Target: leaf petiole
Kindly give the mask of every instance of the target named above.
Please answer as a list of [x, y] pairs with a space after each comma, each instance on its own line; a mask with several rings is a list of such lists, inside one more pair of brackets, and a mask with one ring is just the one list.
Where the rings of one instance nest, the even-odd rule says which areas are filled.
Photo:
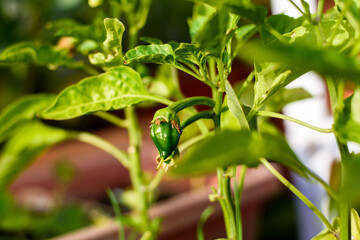
[[257, 114], [259, 116], [267, 117], [271, 117], [285, 120], [293, 122], [298, 124], [309, 128], [319, 132], [326, 133], [331, 133], [334, 131], [330, 128], [323, 128], [317, 127], [302, 121], [285, 115], [278, 113], [267, 111], [258, 111]]

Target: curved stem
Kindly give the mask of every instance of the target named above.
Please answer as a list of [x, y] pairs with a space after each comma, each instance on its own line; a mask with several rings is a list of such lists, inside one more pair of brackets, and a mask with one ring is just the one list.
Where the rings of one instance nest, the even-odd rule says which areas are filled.
[[[138, 122], [136, 113], [134, 107], [129, 107], [125, 109], [125, 116], [129, 121], [128, 131], [129, 135], [129, 147], [130, 169], [130, 178], [134, 189], [137, 194], [137, 202], [136, 204], [138, 213], [140, 216], [143, 229], [143, 234], [151, 229], [151, 222], [150, 218], [148, 214], [148, 210], [149, 206], [147, 193], [145, 190], [146, 188], [142, 180], [143, 178], [143, 174], [141, 166], [140, 149], [141, 139], [141, 135]], [[150, 235], [152, 237], [148, 239], [154, 239], [154, 235]]]
[[95, 135], [86, 132], [82, 132], [75, 135], [75, 138], [80, 141], [83, 142], [93, 145], [99, 148], [115, 157], [124, 167], [128, 168], [130, 167], [130, 163], [127, 154], [123, 151], [120, 150], [112, 144], [101, 138]]
[[176, 102], [170, 105], [169, 104], [169, 108], [173, 109], [176, 113], [188, 107], [196, 105], [204, 105], [208, 106], [212, 108], [215, 106], [215, 103], [213, 99], [207, 97], [199, 96], [197, 97], [192, 97], [183, 99]]
[[[339, 207], [340, 219], [340, 240], [344, 240], [349, 239], [350, 229], [351, 229], [350, 216], [351, 207], [350, 206], [350, 200], [343, 194], [340, 199]], [[347, 179], [348, 175], [349, 157], [349, 150], [346, 144], [341, 143], [337, 137], [337, 143], [340, 151], [341, 159], [341, 176], [340, 193], [344, 191], [344, 190], [348, 185], [349, 184]]]
[[234, 186], [235, 188], [235, 196], [236, 218], [237, 238], [238, 240], [242, 240], [243, 238], [242, 224], [241, 207], [241, 202], [244, 184], [245, 177], [247, 169], [247, 166], [243, 165], [241, 168], [241, 169], [239, 177], [239, 187], [237, 184], [236, 177], [236, 173], [235, 176]]
[[107, 112], [97, 112], [92, 115], [94, 115], [109, 122], [110, 123], [114, 124], [114, 125], [119, 127], [122, 128], [126, 128], [128, 126], [128, 122], [127, 121]]
[[323, 133], [331, 133], [334, 131], [331, 129], [329, 129], [317, 127], [307, 123], [291, 117], [278, 113], [267, 111], [259, 111], [258, 110], [257, 115], [267, 117], [271, 117], [285, 120], [293, 122], [298, 124]]
[[197, 113], [186, 119], [185, 121], [181, 122], [181, 124], [180, 129], [182, 130], [191, 124], [198, 120], [203, 119], [212, 119], [214, 115], [213, 114], [211, 111], [203, 111], [198, 113]]
[[328, 229], [330, 232], [334, 233], [335, 231], [334, 227], [331, 224], [317, 207], [304, 195], [294, 186], [284, 177], [264, 158], [259, 158], [260, 162], [281, 182], [292, 192], [305, 204], [314, 212], [325, 225]]

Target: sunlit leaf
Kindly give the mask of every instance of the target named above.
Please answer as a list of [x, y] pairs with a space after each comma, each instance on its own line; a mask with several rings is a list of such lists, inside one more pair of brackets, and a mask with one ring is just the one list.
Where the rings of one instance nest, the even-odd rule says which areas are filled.
[[[338, 236], [337, 238], [328, 228], [325, 228], [324, 230], [319, 233], [319, 234], [312, 238], [312, 240], [338, 240]], [[339, 218], [335, 218], [332, 224], [333, 228], [335, 229], [335, 233], [338, 235], [339, 235], [340, 229], [340, 220]]]
[[254, 104], [256, 106], [260, 106], [268, 99], [281, 89], [294, 80], [306, 72], [306, 68], [292, 68], [284, 64], [276, 63], [263, 62], [259, 62], [255, 61], [255, 75], [256, 81], [255, 79], [254, 93], [255, 91]]
[[24, 125], [20, 128], [18, 128], [16, 132], [12, 137], [5, 145], [2, 151], [0, 161], [0, 187], [4, 187], [11, 183], [18, 174], [42, 153], [48, 148], [58, 143], [67, 139], [70, 135], [65, 130], [47, 126], [39, 122], [30, 122]]
[[[280, 15], [273, 15], [266, 19], [266, 23], [274, 29], [281, 34], [289, 33], [290, 32], [297, 27], [301, 25], [304, 20], [303, 18], [298, 18], [296, 19], [283, 14], [278, 14]], [[264, 28], [262, 28], [260, 32], [261, 37], [264, 43], [268, 43], [274, 40], [276, 40], [276, 38]]]
[[203, 52], [198, 49], [194, 44], [186, 43], [180, 43], [180, 44], [175, 50], [175, 52], [176, 60], [179, 61], [187, 62], [198, 65], [202, 65], [204, 61], [204, 56]]
[[0, 114], [0, 142], [7, 138], [11, 132], [22, 124], [30, 120], [34, 119], [35, 115], [42, 110], [50, 105], [55, 98], [55, 95], [51, 94], [39, 94], [35, 95], [31, 95], [23, 97], [15, 101], [4, 109]]
[[104, 24], [106, 32], [106, 39], [103, 43], [104, 48], [104, 52], [99, 52], [94, 54], [90, 54], [89, 57], [90, 62], [95, 65], [107, 66], [108, 67], [112, 66], [121, 65], [123, 56], [122, 51], [122, 39], [125, 28], [122, 22], [121, 22], [116, 18], [104, 18]]
[[239, 101], [232, 87], [228, 81], [227, 81], [225, 85], [227, 99], [227, 103], [230, 111], [235, 117], [237, 119], [238, 123], [241, 128], [249, 129], [249, 125], [247, 121], [246, 117]]
[[158, 45], [152, 44], [150, 45], [144, 45], [138, 46], [133, 49], [129, 50], [125, 55], [124, 60], [125, 64], [136, 63], [136, 62], [141, 63], [151, 63], [162, 64], [166, 63], [169, 64], [173, 64], [175, 60], [175, 55], [171, 45], [167, 44]]
[[57, 120], [74, 118], [86, 114], [98, 111], [106, 111], [124, 108], [141, 102], [147, 99], [149, 95], [144, 88], [142, 82], [140, 75], [130, 67], [121, 66], [119, 67], [110, 68], [106, 73], [91, 77], [86, 78], [74, 85], [68, 87], [59, 94], [53, 104], [47, 109], [39, 113], [39, 116], [46, 119], [53, 119]]
[[351, 209], [351, 235], [352, 239], [357, 240], [360, 238], [360, 220], [359, 215], [355, 209]]

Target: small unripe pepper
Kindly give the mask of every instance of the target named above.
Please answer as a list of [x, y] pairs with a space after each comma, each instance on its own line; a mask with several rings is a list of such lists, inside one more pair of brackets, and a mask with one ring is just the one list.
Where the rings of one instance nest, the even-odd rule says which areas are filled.
[[159, 152], [160, 156], [163, 160], [167, 159], [174, 151], [177, 147], [181, 135], [180, 122], [178, 117], [175, 111], [170, 108], [165, 108], [158, 110], [155, 114], [150, 127], [151, 128], [150, 133], [151, 137]]

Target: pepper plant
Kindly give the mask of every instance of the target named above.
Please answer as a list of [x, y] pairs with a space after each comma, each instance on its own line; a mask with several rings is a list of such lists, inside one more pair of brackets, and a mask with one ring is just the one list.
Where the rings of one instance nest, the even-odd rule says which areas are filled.
[[[358, 1], [336, 0], [333, 7], [324, 12], [324, 0], [319, 0], [317, 13], [312, 15], [306, 2], [301, 0], [302, 6], [295, 6], [303, 15], [297, 19], [284, 15], [268, 15], [267, 9], [248, 0], [194, 0], [193, 16], [189, 21], [190, 42], [163, 41], [150, 37], [142, 38], [149, 45], [137, 45], [138, 32], [144, 25], [149, 11], [150, 1], [109, 1], [112, 15], [104, 20], [105, 33], [99, 26], [99, 18], [86, 27], [61, 20], [52, 24], [59, 36], [72, 37], [72, 48], [88, 58], [89, 62], [76, 60], [69, 56], [70, 48], [60, 49], [50, 45], [22, 43], [11, 46], [1, 52], [0, 61], [7, 63], [30, 63], [49, 66], [60, 66], [78, 69], [92, 75], [65, 89], [56, 96], [49, 94], [39, 94], [25, 97], [15, 102], [2, 112], [0, 119], [0, 140], [5, 141], [0, 166], [0, 183], [5, 188], [17, 174], [44, 149], [66, 139], [72, 138], [95, 145], [114, 156], [129, 170], [133, 188], [137, 199], [132, 215], [119, 217], [119, 227], [126, 224], [134, 228], [145, 239], [156, 239], [160, 221], [148, 217], [150, 195], [157, 187], [166, 170], [174, 174], [191, 175], [216, 171], [218, 182], [208, 199], [218, 202], [222, 208], [226, 232], [226, 239], [242, 239], [242, 223], [240, 207], [245, 174], [248, 168], [263, 165], [313, 211], [323, 223], [326, 229], [313, 239], [358, 239], [360, 226], [358, 213], [352, 207], [352, 203], [357, 196], [354, 184], [359, 181], [360, 156], [348, 150], [348, 142], [360, 143], [359, 79], [360, 5]], [[273, 126], [269, 118], [277, 118], [293, 122], [326, 134], [331, 134], [336, 138], [341, 156], [341, 176], [338, 188], [331, 186], [301, 163], [291, 149], [280, 131]], [[329, 93], [334, 122], [331, 128], [321, 128], [279, 113], [282, 107], [288, 103], [310, 97], [303, 89], [285, 89], [287, 85], [309, 71], [315, 71], [324, 76]], [[69, 131], [46, 125], [39, 119], [62, 120], [76, 118], [91, 113], [129, 131], [129, 147], [127, 152], [118, 149], [104, 140], [90, 133]], [[143, 102], [157, 102], [168, 106], [157, 111], [151, 124], [151, 136], [159, 152], [157, 174], [150, 182], [145, 176], [140, 164], [140, 130], [134, 107]], [[173, 73], [164, 83], [174, 94], [164, 97], [144, 83], [150, 78], [150, 85], [162, 78], [148, 76], [144, 70], [147, 63], [159, 65], [159, 73], [166, 69], [172, 73], [177, 69], [188, 74], [211, 90], [212, 96], [184, 97], [179, 88]], [[329, 219], [309, 200], [271, 165], [270, 161], [277, 162], [305, 178], [316, 181], [324, 187], [335, 206], [337, 214]], [[239, 59], [246, 62], [253, 68], [245, 80], [231, 84], [227, 79], [233, 70], [233, 62]], [[125, 25], [117, 19], [123, 12], [128, 26], [128, 50], [124, 53], [122, 41]], [[186, 128], [195, 122], [201, 133], [189, 139], [181, 139], [181, 133], [187, 132]], [[344, 98], [344, 91], [348, 81], [355, 85], [351, 97]], [[121, 119], [107, 111], [124, 109], [126, 119]], [[197, 111], [196, 105], [205, 105], [207, 110]], [[212, 120], [213, 126], [205, 124], [204, 119]], [[252, 96], [251, 101], [245, 101], [244, 95]], [[180, 111], [186, 112], [187, 118], [180, 117]], [[91, 1], [91, 5], [101, 5], [100, 1]], [[203, 234], [199, 231], [198, 239], [203, 239]], [[238, 175], [238, 165], [242, 166]]]

